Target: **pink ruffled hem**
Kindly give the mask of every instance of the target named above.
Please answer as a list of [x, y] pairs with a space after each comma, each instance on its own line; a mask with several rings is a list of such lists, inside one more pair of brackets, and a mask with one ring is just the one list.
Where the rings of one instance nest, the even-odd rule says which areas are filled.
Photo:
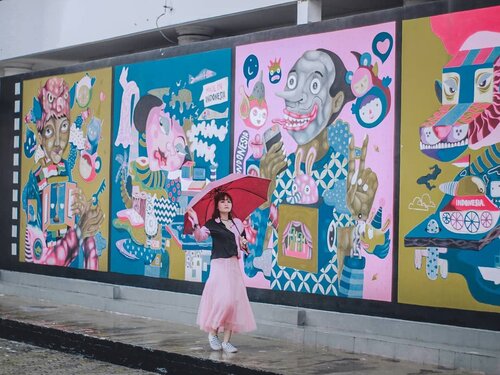
[[207, 332], [221, 328], [235, 332], [248, 332], [256, 329], [256, 325], [253, 313], [248, 298], [240, 268], [239, 261], [236, 257], [228, 258], [215, 259], [211, 261], [211, 268], [209, 278], [205, 285], [198, 312], [197, 323], [201, 329]]

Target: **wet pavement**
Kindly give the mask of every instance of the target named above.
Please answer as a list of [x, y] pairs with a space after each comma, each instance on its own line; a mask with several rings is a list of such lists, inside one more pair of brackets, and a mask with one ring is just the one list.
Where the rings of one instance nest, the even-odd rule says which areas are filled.
[[146, 375], [152, 373], [146, 371], [134, 369], [88, 358], [81, 355], [71, 354], [39, 347], [19, 342], [0, 339], [0, 374], [5, 375], [35, 374], [38, 375], [60, 375], [77, 374], [86, 375], [90, 374], [99, 375], [116, 375], [120, 374], [135, 375]]
[[[348, 353], [336, 350], [315, 350], [293, 343], [245, 335], [235, 335], [232, 341], [239, 349], [238, 353], [229, 355], [210, 350], [205, 333], [194, 327], [176, 324], [158, 320], [89, 309], [76, 306], [55, 304], [48, 301], [0, 294], [0, 337], [11, 340], [22, 341], [32, 344], [71, 353], [80, 353], [90, 358], [158, 373], [179, 374], [285, 374], [296, 375], [331, 374], [367, 374], [371, 375], [394, 374], [474, 374], [466, 371], [412, 363], [359, 354]], [[4, 375], [4, 360], [3, 355], [0, 364], [0, 373]]]

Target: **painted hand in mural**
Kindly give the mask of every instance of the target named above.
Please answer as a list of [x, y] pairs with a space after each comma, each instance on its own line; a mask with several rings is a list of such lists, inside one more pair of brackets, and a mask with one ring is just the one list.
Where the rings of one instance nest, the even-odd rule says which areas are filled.
[[348, 183], [347, 192], [347, 206], [354, 219], [359, 220], [366, 221], [370, 213], [378, 186], [378, 179], [376, 174], [369, 168], [365, 168], [365, 161], [367, 153], [368, 143], [368, 135], [365, 136], [361, 150], [360, 160], [358, 168], [356, 170], [356, 153], [354, 145], [354, 137], [352, 134], [349, 146], [349, 153], [348, 174], [347, 179]]
[[276, 183], [276, 178], [280, 170], [281, 170], [287, 166], [286, 156], [283, 147], [283, 141], [278, 141], [280, 142], [275, 143], [261, 159], [260, 164], [260, 169], [261, 177], [270, 179], [271, 181], [268, 191], [268, 198], [267, 202], [262, 205], [261, 209], [268, 207], [271, 200], [271, 197], [275, 189]]
[[100, 207], [92, 205], [92, 199], [88, 200], [85, 196], [82, 190], [78, 188], [73, 193], [73, 197], [74, 201], [72, 207], [74, 213], [80, 216], [80, 221], [78, 222], [82, 235], [82, 239], [92, 237], [98, 232], [101, 225], [104, 219], [104, 215]]

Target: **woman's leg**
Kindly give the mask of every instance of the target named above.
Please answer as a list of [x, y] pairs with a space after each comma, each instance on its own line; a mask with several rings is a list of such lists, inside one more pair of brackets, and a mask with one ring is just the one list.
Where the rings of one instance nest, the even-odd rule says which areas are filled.
[[232, 331], [230, 330], [224, 330], [224, 338], [222, 343], [221, 346], [224, 352], [229, 353], [236, 353], [238, 350], [235, 346], [230, 343], [229, 340], [231, 339]]
[[209, 333], [208, 338], [210, 346], [213, 350], [221, 350], [222, 348], [221, 342], [217, 335], [218, 333], [218, 328], [215, 330], [211, 330]]
[[224, 330], [224, 336], [223, 341], [226, 342], [226, 343], [230, 341], [231, 336], [232, 332], [231, 330]]

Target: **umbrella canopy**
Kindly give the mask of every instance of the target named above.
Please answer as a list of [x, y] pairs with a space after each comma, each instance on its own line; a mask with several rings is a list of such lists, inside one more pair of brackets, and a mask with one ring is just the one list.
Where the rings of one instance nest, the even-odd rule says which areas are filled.
[[[204, 225], [212, 216], [214, 209], [214, 198], [217, 193], [222, 192], [228, 193], [232, 198], [233, 205], [232, 210], [233, 216], [243, 220], [247, 218], [255, 209], [267, 201], [268, 188], [271, 180], [253, 176], [234, 173], [223, 178], [210, 183], [193, 198], [187, 206], [186, 210], [193, 209], [197, 214], [200, 225]], [[184, 234], [190, 234], [194, 230], [186, 212], [184, 219]]]

